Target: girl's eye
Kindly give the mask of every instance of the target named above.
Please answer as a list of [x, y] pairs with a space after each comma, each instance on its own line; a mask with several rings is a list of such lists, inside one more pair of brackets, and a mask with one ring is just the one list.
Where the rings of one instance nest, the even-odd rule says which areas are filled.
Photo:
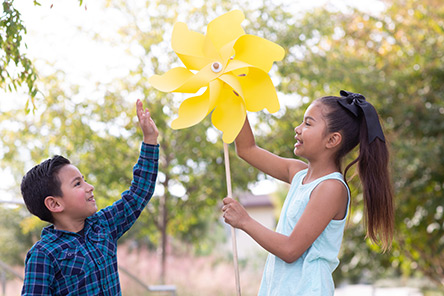
[[81, 182], [80, 184], [80, 181], [79, 181], [75, 183], [75, 186], [80, 186]]
[[307, 122], [305, 122], [306, 127], [307, 126], [309, 126], [311, 125]]

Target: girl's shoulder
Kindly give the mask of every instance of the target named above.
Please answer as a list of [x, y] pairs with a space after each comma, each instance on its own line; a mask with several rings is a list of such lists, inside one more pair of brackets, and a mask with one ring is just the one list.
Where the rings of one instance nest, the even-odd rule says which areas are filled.
[[306, 174], [308, 167], [307, 163], [304, 162], [300, 160], [294, 159], [289, 167], [289, 183], [292, 183], [294, 180], [297, 174]]
[[[314, 189], [323, 190], [328, 192], [328, 191], [332, 190], [337, 191], [335, 190], [342, 191], [340, 192], [345, 191], [349, 194], [349, 188], [347, 184], [344, 179], [344, 176], [339, 172], [334, 172], [323, 176], [313, 181], [312, 181]], [[317, 188], [320, 187], [320, 189]]]
[[334, 213], [333, 220], [343, 220], [347, 216], [350, 199], [350, 191], [346, 183], [338, 176], [332, 175], [319, 182], [317, 186], [313, 188], [310, 198], [311, 201], [315, 200], [324, 206], [331, 208]]

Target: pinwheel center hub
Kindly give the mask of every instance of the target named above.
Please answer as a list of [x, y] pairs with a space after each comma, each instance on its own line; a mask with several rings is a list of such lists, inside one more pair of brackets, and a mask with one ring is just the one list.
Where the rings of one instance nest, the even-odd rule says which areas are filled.
[[222, 64], [219, 62], [214, 62], [211, 66], [211, 70], [216, 73], [220, 72], [222, 69]]

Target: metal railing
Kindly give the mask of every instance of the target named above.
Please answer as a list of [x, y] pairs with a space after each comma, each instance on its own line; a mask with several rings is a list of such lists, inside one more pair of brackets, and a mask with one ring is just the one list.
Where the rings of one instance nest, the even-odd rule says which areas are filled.
[[17, 278], [23, 281], [23, 277], [22, 275], [18, 273], [8, 265], [2, 261], [0, 259], [0, 277], [1, 289], [2, 293], [0, 295], [5, 296], [6, 296], [6, 286], [7, 282], [6, 273], [8, 273]]
[[130, 278], [142, 287], [149, 292], [153, 292], [166, 293], [172, 296], [176, 296], [176, 287], [173, 285], [148, 285], [144, 283], [144, 282], [134, 275], [132, 274], [126, 269], [120, 266], [119, 265], [119, 269]]
[[[172, 296], [176, 296], [176, 287], [173, 285], [148, 285], [131, 273], [126, 269], [122, 267], [118, 268], [131, 279], [139, 285], [149, 292], [160, 293], [166, 293]], [[0, 260], [0, 275], [1, 295], [6, 296], [6, 286], [7, 282], [6, 275], [8, 273], [22, 281], [24, 280], [23, 276], [18, 273], [7, 264]]]

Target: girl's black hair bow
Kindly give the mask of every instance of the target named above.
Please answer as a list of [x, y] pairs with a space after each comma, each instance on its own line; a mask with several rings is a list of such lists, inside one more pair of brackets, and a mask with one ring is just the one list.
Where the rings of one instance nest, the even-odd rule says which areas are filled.
[[352, 113], [355, 117], [359, 117], [359, 109], [361, 110], [366, 122], [368, 134], [368, 138], [369, 144], [374, 141], [376, 137], [385, 142], [385, 138], [379, 120], [379, 118], [375, 109], [370, 103], [368, 103], [363, 95], [356, 93], [349, 92], [341, 89], [340, 94], [344, 99], [338, 101], [340, 105]]

